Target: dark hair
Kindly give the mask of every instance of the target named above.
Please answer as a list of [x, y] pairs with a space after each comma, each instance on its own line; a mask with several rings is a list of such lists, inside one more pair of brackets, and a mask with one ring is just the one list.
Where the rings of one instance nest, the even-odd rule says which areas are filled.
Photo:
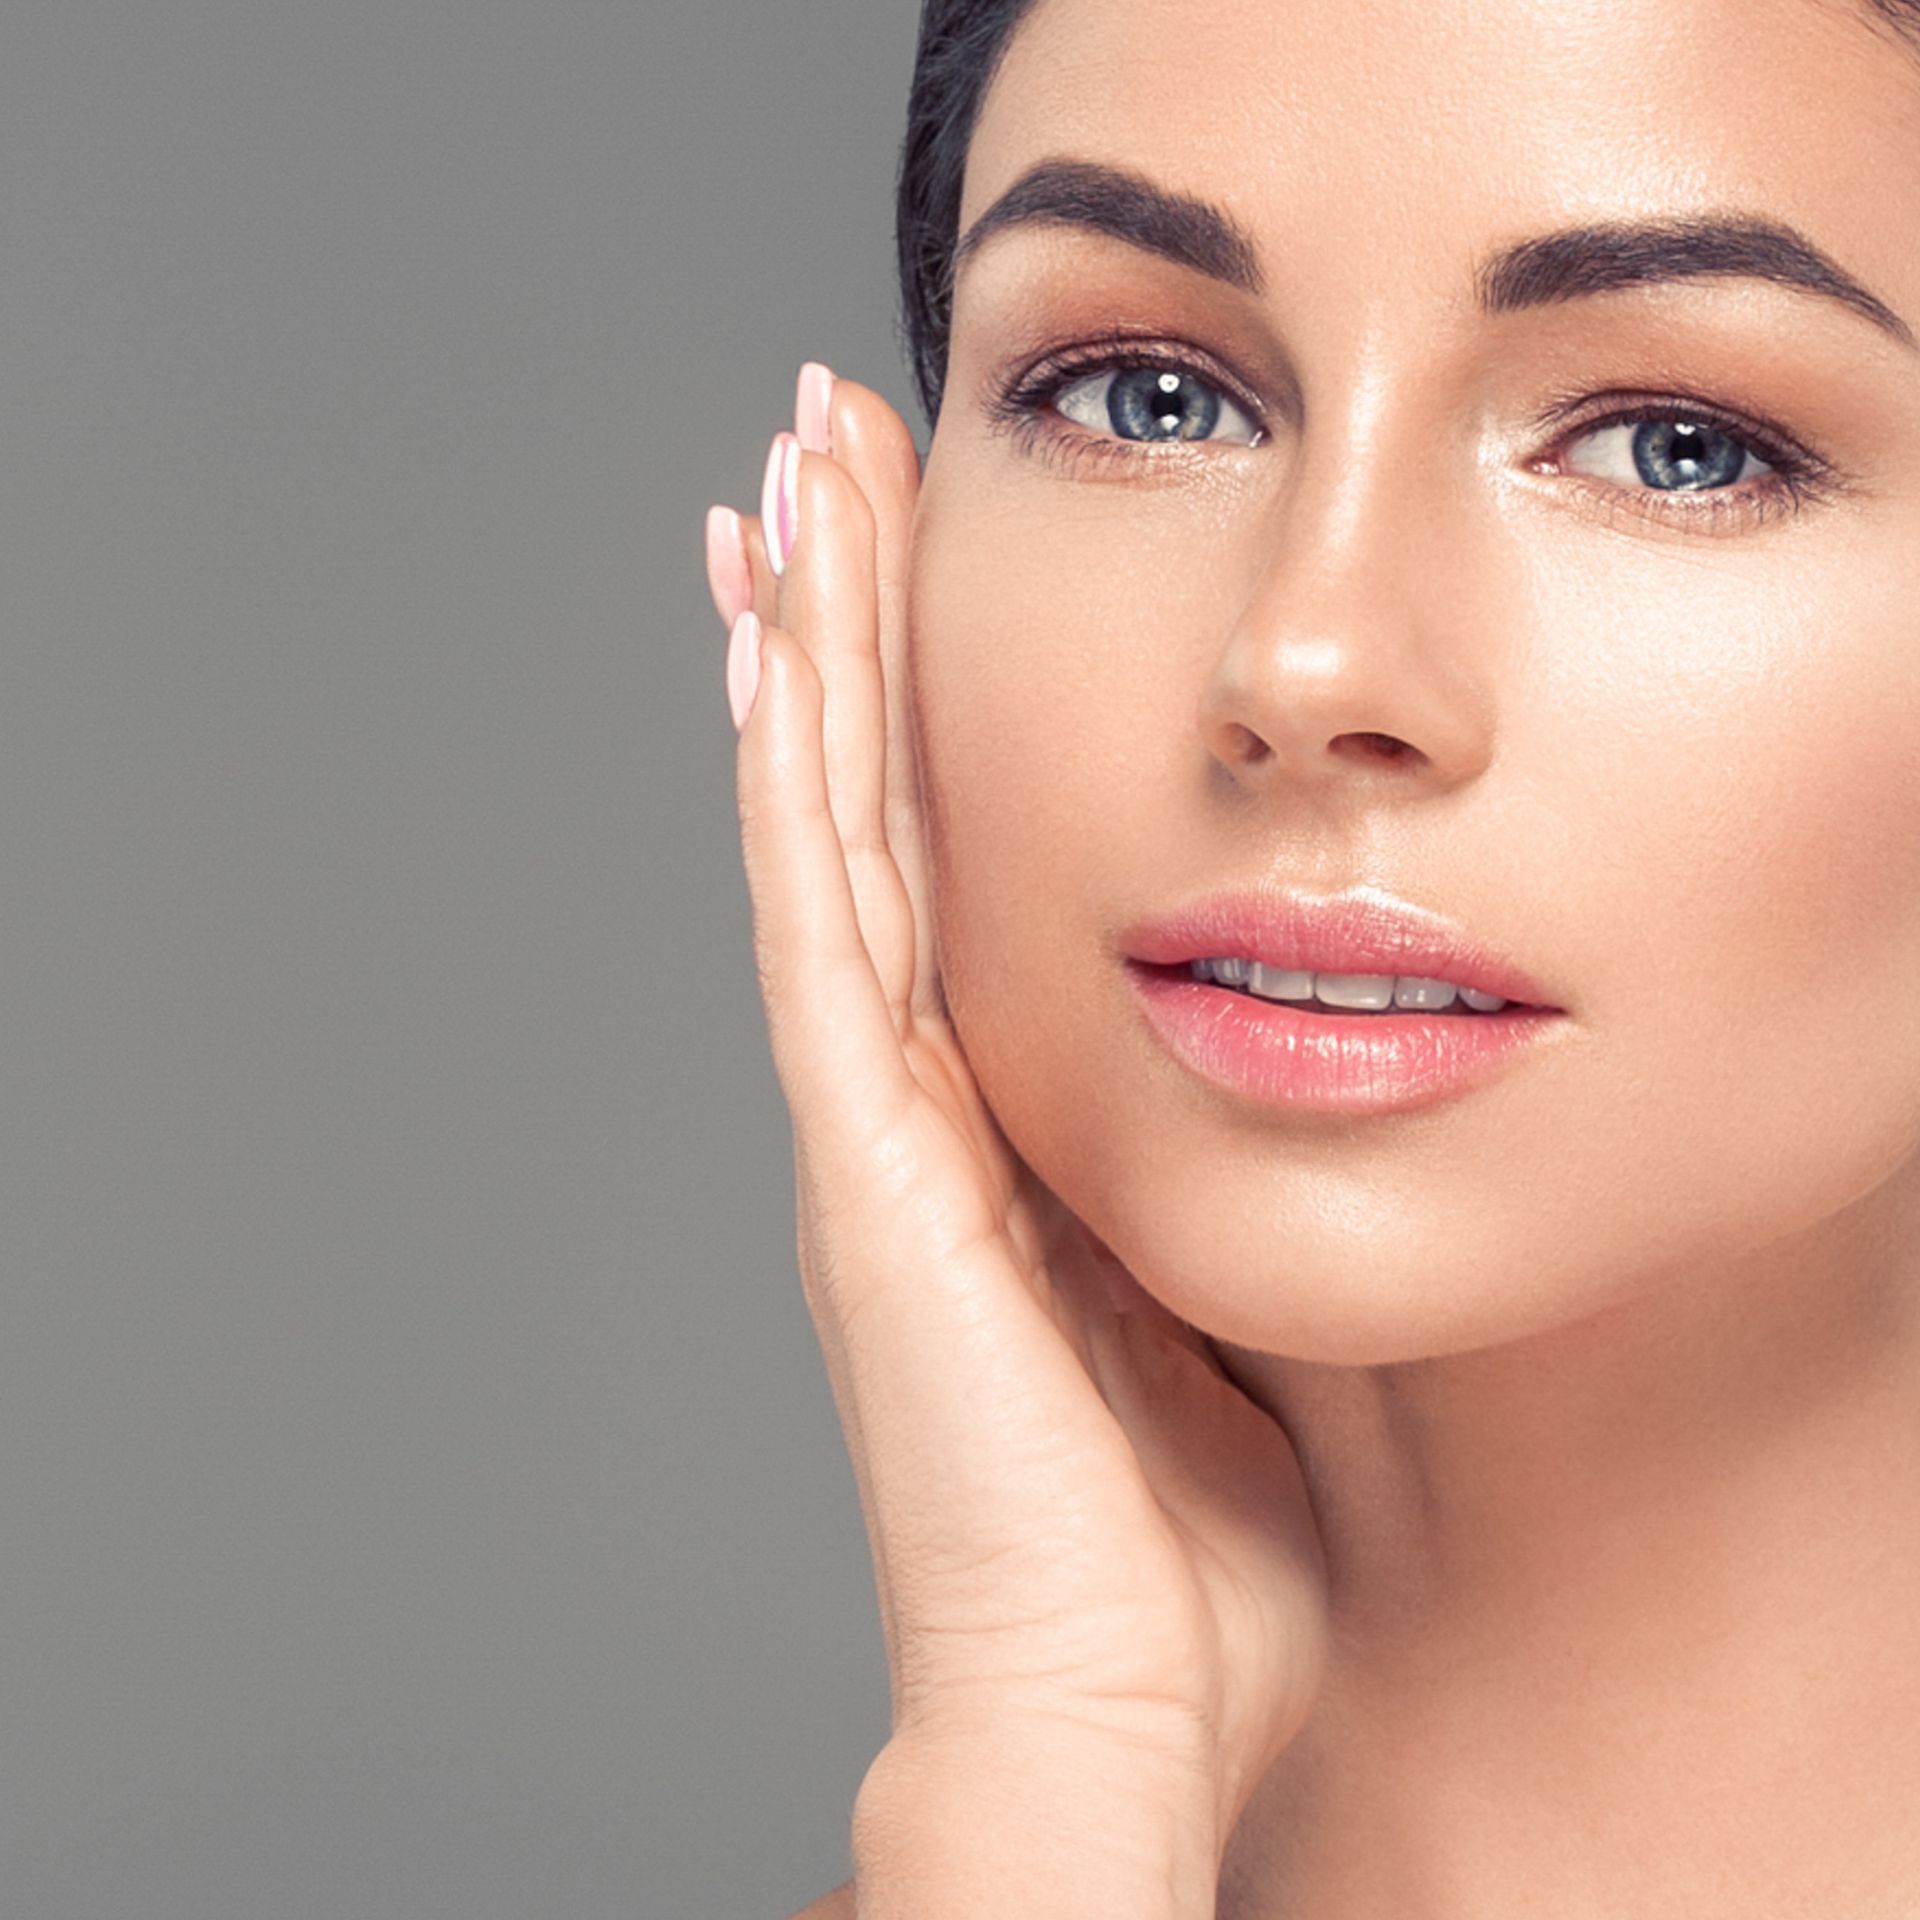
[[[980, 106], [1013, 33], [1035, 0], [924, 0], [897, 185], [896, 240], [901, 304], [901, 326], [914, 383], [930, 424], [938, 418], [946, 376], [951, 322], [954, 260], [964, 168]], [[1920, 0], [1867, 0], [1872, 10], [1911, 42], [1920, 41]]]
[[930, 424], [938, 417], [945, 380], [951, 322], [952, 280], [964, 168], [980, 106], [1014, 29], [1030, 9], [1034, 0], [924, 0], [897, 187], [896, 240], [902, 305], [901, 322], [915, 385]]

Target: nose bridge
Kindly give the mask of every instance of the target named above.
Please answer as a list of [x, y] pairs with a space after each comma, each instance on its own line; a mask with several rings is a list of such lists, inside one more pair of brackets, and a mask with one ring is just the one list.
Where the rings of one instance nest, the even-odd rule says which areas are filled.
[[1250, 613], [1253, 638], [1268, 629], [1270, 641], [1293, 645], [1309, 656], [1327, 654], [1327, 642], [1352, 624], [1367, 602], [1388, 588], [1396, 544], [1406, 537], [1405, 515], [1413, 503], [1405, 472], [1397, 469], [1396, 443], [1406, 437], [1385, 378], [1349, 381], [1338, 405], [1317, 410], [1304, 421], [1287, 483], [1274, 503]]
[[1354, 363], [1330, 393], [1328, 403], [1314, 407], [1305, 421], [1287, 496], [1308, 528], [1309, 547], [1330, 557], [1359, 549], [1396, 489], [1398, 478], [1392, 465], [1396, 437], [1404, 441], [1414, 397], [1413, 381], [1387, 367], [1381, 350], [1357, 349]]
[[1431, 786], [1470, 777], [1487, 761], [1492, 705], [1464, 639], [1469, 514], [1455, 491], [1465, 479], [1449, 456], [1445, 426], [1411, 371], [1394, 372], [1377, 356], [1351, 369], [1330, 406], [1303, 408], [1288, 472], [1261, 526], [1251, 590], [1215, 666], [1204, 722], [1211, 749], [1244, 776], [1326, 781], [1390, 760], [1420, 768]]

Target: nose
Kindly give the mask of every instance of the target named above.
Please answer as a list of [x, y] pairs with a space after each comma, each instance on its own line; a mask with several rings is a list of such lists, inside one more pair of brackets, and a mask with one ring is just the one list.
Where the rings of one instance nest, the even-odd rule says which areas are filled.
[[1426, 462], [1389, 450], [1377, 416], [1370, 431], [1335, 432], [1316, 445], [1303, 433], [1291, 474], [1255, 536], [1261, 542], [1248, 596], [1212, 662], [1201, 700], [1200, 725], [1206, 748], [1245, 789], [1333, 799], [1452, 790], [1482, 772], [1491, 758], [1495, 716], [1493, 673], [1498, 641], [1473, 614], [1489, 596], [1460, 481], [1437, 476], [1430, 445]]

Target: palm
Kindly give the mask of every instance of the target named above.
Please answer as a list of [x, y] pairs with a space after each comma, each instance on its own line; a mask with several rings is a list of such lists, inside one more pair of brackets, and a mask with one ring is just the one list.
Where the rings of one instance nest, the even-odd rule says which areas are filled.
[[[1040, 1311], [996, 1323], [993, 1336], [1023, 1350], [979, 1355], [1021, 1390], [994, 1393], [995, 1424], [977, 1429], [962, 1484], [945, 1490], [974, 1511], [966, 1549], [1021, 1601], [1019, 1644], [1002, 1643], [1000, 1656], [1046, 1672], [1086, 1700], [1184, 1717], [1218, 1741], [1245, 1790], [1298, 1726], [1318, 1681], [1317, 1630], [1324, 1608], [1325, 1568], [1295, 1454], [1283, 1430], [1220, 1371], [1201, 1336], [1154, 1300], [1015, 1154], [985, 1103], [950, 1024], [939, 1017], [914, 1019], [902, 1049], [928, 1106], [928, 1188], [955, 1229], [955, 1254], [984, 1297], [1017, 1290]], [[1128, 1305], [1116, 1318], [1110, 1294]]]

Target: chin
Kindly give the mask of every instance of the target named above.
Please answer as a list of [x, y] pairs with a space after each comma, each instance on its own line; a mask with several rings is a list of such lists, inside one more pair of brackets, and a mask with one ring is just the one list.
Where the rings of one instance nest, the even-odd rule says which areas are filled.
[[1650, 1217], [1630, 1245], [1617, 1216], [1610, 1239], [1579, 1216], [1544, 1208], [1539, 1188], [1490, 1171], [1486, 1187], [1469, 1192], [1383, 1173], [1383, 1164], [1341, 1170], [1290, 1162], [1251, 1166], [1218, 1154], [1166, 1152], [1123, 1168], [1082, 1161], [1035, 1169], [1153, 1296], [1211, 1339], [1331, 1367], [1381, 1366], [1499, 1346], [1576, 1324], [1637, 1295], [1687, 1264], [1690, 1250], [1664, 1242], [1674, 1223]]
[[[1236, 1346], [1326, 1366], [1371, 1367], [1444, 1357], [1518, 1340], [1585, 1317], [1601, 1307], [1570, 1275], [1564, 1292], [1533, 1281], [1523, 1291], [1486, 1286], [1484, 1279], [1435, 1265], [1431, 1258], [1364, 1257], [1349, 1251], [1322, 1258], [1301, 1254], [1283, 1264], [1246, 1258], [1202, 1270], [1176, 1250], [1165, 1264], [1149, 1249], [1127, 1263], [1141, 1285], [1203, 1333]], [[1114, 1250], [1126, 1260], [1124, 1243]]]

